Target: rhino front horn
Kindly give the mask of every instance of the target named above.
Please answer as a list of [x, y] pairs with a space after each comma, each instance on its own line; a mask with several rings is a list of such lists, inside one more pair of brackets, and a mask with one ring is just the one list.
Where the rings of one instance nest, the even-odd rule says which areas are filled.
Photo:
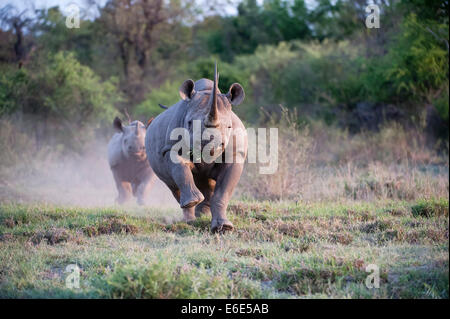
[[217, 62], [215, 63], [214, 78], [214, 82], [210, 100], [209, 105], [210, 103], [210, 110], [207, 117], [205, 125], [207, 127], [218, 127], [218, 114], [217, 105], [218, 83]]

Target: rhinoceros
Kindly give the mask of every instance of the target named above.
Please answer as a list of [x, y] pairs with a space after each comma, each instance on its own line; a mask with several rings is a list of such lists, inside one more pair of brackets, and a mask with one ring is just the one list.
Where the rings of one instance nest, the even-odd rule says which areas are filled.
[[[201, 79], [195, 82], [190, 79], [185, 81], [180, 87], [179, 92], [181, 100], [156, 117], [148, 127], [145, 143], [148, 160], [156, 175], [167, 185], [182, 208], [185, 222], [189, 222], [204, 214], [212, 214], [211, 231], [216, 232], [228, 231], [233, 229], [233, 224], [227, 219], [226, 210], [233, 191], [239, 180], [243, 170], [244, 160], [247, 154], [247, 135], [243, 124], [236, 114], [232, 111], [232, 107], [240, 104], [244, 98], [244, 90], [240, 84], [236, 83], [232, 84], [226, 94], [222, 94], [218, 87], [217, 64], [214, 73], [214, 81], [207, 79]], [[173, 139], [172, 132], [182, 127], [185, 132], [189, 132], [189, 156], [179, 153], [173, 153], [173, 147], [181, 141]], [[210, 150], [209, 154], [216, 160], [207, 162], [202, 159], [194, 161], [194, 142], [199, 147], [202, 154], [209, 143]], [[207, 130], [213, 129], [216, 133], [213, 137], [199, 142], [193, 140], [195, 121], [202, 134]], [[225, 152], [231, 152], [233, 161], [224, 161]]]
[[141, 121], [134, 121], [125, 126], [117, 116], [112, 123], [117, 132], [113, 136], [108, 145], [108, 160], [115, 182], [118, 192], [117, 203], [122, 204], [128, 200], [134, 195], [137, 199], [138, 204], [143, 205], [154, 181], [155, 175], [147, 159], [147, 155], [145, 151], [145, 145], [146, 127]]

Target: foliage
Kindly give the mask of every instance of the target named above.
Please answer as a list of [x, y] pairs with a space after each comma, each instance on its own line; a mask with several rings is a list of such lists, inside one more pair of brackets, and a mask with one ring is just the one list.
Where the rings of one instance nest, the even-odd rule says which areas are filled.
[[88, 20], [81, 19], [80, 24], [80, 28], [74, 28], [70, 29], [66, 27], [66, 18], [58, 7], [52, 7], [48, 9], [41, 9], [37, 10], [36, 22], [31, 31], [37, 39], [38, 44], [44, 48], [46, 52], [51, 53], [62, 51], [71, 51], [80, 63], [93, 65], [95, 52], [95, 39], [99, 35], [95, 24]]
[[[113, 81], [101, 81], [99, 77], [94, 74], [90, 68], [82, 65], [77, 61], [72, 53], [58, 52], [58, 53], [37, 59], [29, 67], [16, 70], [11, 69], [3, 74], [0, 80], [0, 114], [10, 114], [20, 112], [26, 116], [30, 115], [37, 116], [35, 126], [42, 122], [48, 134], [42, 138], [51, 137], [62, 142], [66, 142], [73, 146], [80, 147], [83, 143], [79, 140], [83, 140], [93, 133], [93, 129], [101, 127], [110, 122], [116, 113], [115, 104], [120, 101], [120, 96], [117, 92]], [[45, 65], [44, 69], [41, 65]]]
[[182, 82], [178, 83], [174, 81], [165, 81], [160, 87], [156, 89], [151, 91], [141, 103], [136, 107], [135, 114], [138, 116], [156, 116], [164, 110], [158, 105], [160, 104], [169, 107], [179, 101], [179, 96], [178, 91], [180, 86]]
[[401, 31], [395, 38], [387, 54], [378, 60], [373, 61], [371, 66], [365, 77], [365, 87], [370, 97], [375, 100], [382, 101], [395, 101], [407, 99], [418, 99], [430, 102], [430, 97], [443, 87], [448, 85], [448, 53], [445, 49], [443, 44], [436, 40], [427, 30], [427, 26], [418, 20], [413, 13], [402, 22]]
[[[319, 0], [313, 7], [302, 0], [243, 0], [236, 4], [237, 15], [224, 14], [220, 9], [209, 11], [194, 3], [183, 1], [135, 1], [129, 6], [125, 0], [108, 0], [93, 19], [81, 18], [81, 29], [65, 28], [65, 16], [58, 7], [37, 11], [35, 18], [26, 18], [8, 9], [0, 9], [0, 41], [2, 45], [0, 56], [0, 117], [21, 112], [67, 125], [71, 123], [84, 129], [88, 121], [107, 128], [113, 113], [126, 108], [132, 114], [144, 119], [161, 113], [159, 103], [169, 106], [178, 101], [178, 88], [185, 79], [212, 78], [213, 66], [217, 59], [220, 76], [220, 89], [225, 93], [233, 82], [242, 83], [247, 99], [235, 111], [246, 123], [267, 122], [266, 113], [277, 113], [279, 104], [298, 111], [304, 122], [322, 121], [329, 125], [336, 123], [352, 132], [378, 127], [378, 122], [388, 120], [377, 113], [379, 109], [393, 108], [398, 116], [394, 120], [410, 124], [415, 121], [427, 122], [425, 126], [440, 126], [432, 131], [444, 140], [448, 139], [448, 42], [448, 2], [421, 0], [404, 0], [397, 2], [379, 2], [383, 16], [382, 29], [364, 28], [365, 6], [371, 1], [341, 0]], [[431, 121], [423, 115], [430, 104], [434, 106], [441, 121]], [[359, 106], [368, 106], [364, 111], [376, 119], [374, 126], [362, 119]], [[76, 134], [68, 134], [68, 138], [76, 138]], [[215, 8], [222, 8], [220, 0]]]

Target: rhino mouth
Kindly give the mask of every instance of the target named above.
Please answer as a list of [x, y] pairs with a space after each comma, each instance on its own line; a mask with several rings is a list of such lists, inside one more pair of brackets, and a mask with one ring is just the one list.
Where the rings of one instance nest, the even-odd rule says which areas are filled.
[[223, 153], [225, 150], [223, 142], [222, 144], [215, 147], [210, 150], [210, 156], [219, 155]]
[[130, 153], [131, 156], [137, 159], [140, 159], [141, 160], [146, 158], [146, 153], [144, 152], [133, 152], [135, 153]]
[[[191, 148], [188, 153], [189, 159], [190, 161], [195, 162], [201, 162], [203, 159], [203, 148], [202, 146], [201, 151], [196, 152]], [[209, 154], [211, 157], [218, 156], [224, 152], [225, 150], [224, 143], [219, 144], [221, 145], [217, 145], [209, 150]]]

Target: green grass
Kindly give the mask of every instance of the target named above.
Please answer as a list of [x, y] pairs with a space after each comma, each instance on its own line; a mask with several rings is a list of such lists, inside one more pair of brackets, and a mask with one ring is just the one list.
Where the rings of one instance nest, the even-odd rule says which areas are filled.
[[[222, 235], [209, 233], [210, 217], [203, 217], [190, 224], [180, 222], [182, 212], [177, 209], [130, 208], [126, 209], [110, 208], [93, 209], [39, 205], [0, 204], [0, 298], [72, 298], [76, 297], [103, 298], [449, 298], [449, 239], [448, 200], [439, 200], [408, 202], [383, 201], [371, 203], [313, 203], [234, 202], [229, 207], [229, 216], [236, 228], [233, 232]], [[70, 264], [77, 264], [81, 270], [80, 290], [65, 288], [65, 267]], [[380, 270], [380, 289], [368, 289], [365, 285], [368, 264], [376, 264]]]

